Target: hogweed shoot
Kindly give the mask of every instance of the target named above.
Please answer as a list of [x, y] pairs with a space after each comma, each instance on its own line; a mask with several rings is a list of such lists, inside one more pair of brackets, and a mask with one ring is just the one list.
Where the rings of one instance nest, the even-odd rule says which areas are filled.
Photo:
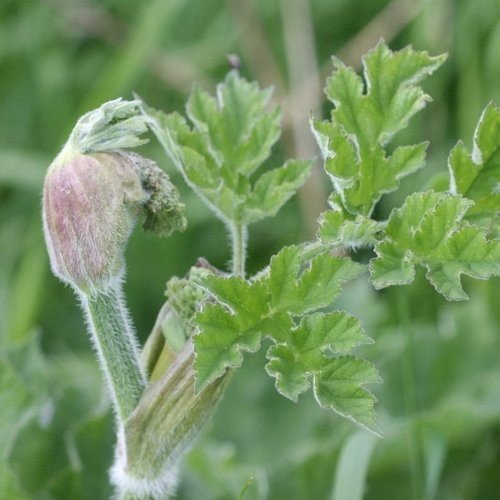
[[[242, 365], [247, 354], [257, 352], [268, 339], [266, 370], [279, 393], [293, 401], [310, 388], [319, 404], [379, 435], [374, 397], [365, 385], [381, 381], [375, 366], [354, 354], [357, 346], [372, 343], [358, 319], [334, 307], [343, 285], [369, 271], [369, 279], [376, 289], [412, 283], [417, 265], [423, 267], [432, 286], [449, 301], [467, 299], [460, 280], [462, 273], [481, 280], [500, 274], [500, 245], [498, 241], [500, 114], [494, 103], [487, 106], [479, 122], [471, 152], [460, 141], [449, 158], [450, 185], [447, 192], [429, 191], [411, 194], [385, 221], [373, 217], [382, 195], [397, 190], [401, 179], [424, 167], [428, 142], [390, 147], [391, 141], [430, 100], [420, 84], [446, 60], [409, 48], [394, 53], [382, 41], [363, 58], [363, 77], [334, 58], [334, 71], [324, 90], [333, 107], [330, 120], [310, 120], [333, 191], [329, 199], [330, 209], [321, 214], [316, 240], [282, 248], [256, 276], [246, 276], [247, 226], [275, 214], [305, 182], [312, 166], [310, 161], [290, 160], [275, 168], [262, 169], [280, 135], [280, 109], [270, 107], [271, 90], [263, 90], [231, 71], [213, 96], [196, 86], [187, 101], [185, 115], [154, 110], [141, 101], [112, 101], [81, 118], [66, 145], [48, 170], [44, 194], [44, 227], [53, 273], [74, 288], [86, 313], [89, 329], [114, 404], [118, 440], [112, 479], [121, 499], [165, 498], [175, 489], [175, 472], [182, 457], [220, 399], [233, 371]], [[193, 190], [227, 227], [232, 246], [232, 270], [227, 274], [200, 260], [185, 278], [173, 278], [167, 285], [168, 297], [141, 355], [120, 289], [124, 278], [124, 248], [135, 223], [142, 219], [144, 228], [164, 236], [185, 227], [182, 203], [168, 176], [152, 162], [127, 150], [143, 143], [147, 128], [155, 135], [170, 161]], [[374, 253], [368, 266], [333, 251], [370, 247]]]

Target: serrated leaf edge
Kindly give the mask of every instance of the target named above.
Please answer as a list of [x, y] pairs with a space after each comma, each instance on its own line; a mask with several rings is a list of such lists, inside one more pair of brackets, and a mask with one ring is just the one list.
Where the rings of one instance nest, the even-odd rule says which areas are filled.
[[[339, 415], [349, 420], [358, 426], [382, 438], [384, 434], [375, 426], [369, 426], [359, 421], [350, 415], [340, 411], [333, 406], [324, 406], [321, 401], [318, 395], [318, 377], [320, 373], [314, 375], [312, 384], [314, 397], [318, 405], [323, 409], [332, 410]], [[370, 390], [366, 389], [365, 385], [375, 383], [382, 383], [383, 381], [379, 374], [379, 373], [374, 364], [362, 358], [354, 356], [339, 356], [339, 358], [348, 358], [362, 361], [370, 366], [374, 371], [375, 376], [373, 380], [358, 384], [358, 387], [365, 392], [372, 401], [373, 409], [378, 400]]]

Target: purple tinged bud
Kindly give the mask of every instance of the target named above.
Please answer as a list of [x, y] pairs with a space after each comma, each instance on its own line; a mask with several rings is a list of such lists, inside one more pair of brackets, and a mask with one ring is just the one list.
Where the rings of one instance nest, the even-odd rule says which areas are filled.
[[177, 189], [170, 181], [169, 177], [152, 161], [122, 148], [132, 148], [147, 142], [139, 137], [147, 130], [138, 108], [138, 101], [125, 101], [118, 99], [104, 104], [99, 108], [86, 114], [78, 121], [65, 146], [49, 168], [44, 184], [43, 215], [44, 231], [52, 268], [55, 275], [86, 294], [105, 293], [124, 277], [124, 248], [138, 218], [144, 219], [144, 229], [163, 236], [185, 228], [186, 222], [183, 214], [184, 206], [180, 201]]
[[52, 268], [55, 275], [82, 291], [91, 293], [96, 290], [104, 291], [112, 280], [121, 279], [124, 269], [123, 251], [141, 208], [149, 196], [142, 187], [134, 164], [125, 153], [98, 153], [91, 155], [78, 154], [68, 160], [57, 161], [50, 168], [45, 180], [43, 206], [44, 230]]

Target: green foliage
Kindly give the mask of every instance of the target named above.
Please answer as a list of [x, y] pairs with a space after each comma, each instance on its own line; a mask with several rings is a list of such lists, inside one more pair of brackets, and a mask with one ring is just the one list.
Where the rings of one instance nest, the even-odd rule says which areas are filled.
[[365, 339], [361, 326], [356, 318], [340, 312], [336, 311], [329, 313], [318, 313], [305, 316], [294, 330], [288, 343], [279, 344], [269, 348], [268, 355], [270, 361], [267, 366], [267, 371], [276, 378], [276, 385], [280, 393], [297, 402], [298, 395], [310, 388], [310, 383], [307, 373], [314, 373], [329, 363], [328, 353], [342, 354], [350, 351]]
[[325, 161], [325, 169], [332, 179], [335, 190], [329, 201], [333, 209], [322, 214], [318, 236], [326, 245], [350, 247], [374, 246], [377, 257], [370, 261], [371, 280], [376, 289], [411, 283], [415, 274], [415, 265], [423, 265], [434, 288], [449, 300], [463, 300], [468, 298], [461, 285], [460, 276], [464, 274], [483, 280], [500, 273], [500, 247], [497, 240], [488, 240], [489, 232], [496, 234], [497, 217], [500, 206], [499, 197], [498, 150], [500, 126], [500, 112], [494, 104], [488, 104], [475, 131], [473, 152], [469, 153], [461, 141], [450, 154], [451, 194], [428, 192], [410, 195], [401, 208], [393, 210], [387, 223], [369, 218], [381, 195], [396, 189], [400, 178], [424, 166], [426, 145], [398, 146], [389, 156], [384, 148], [394, 135], [408, 124], [409, 119], [426, 104], [429, 98], [418, 85], [423, 78], [431, 73], [444, 61], [444, 57], [431, 57], [426, 53], [407, 48], [399, 52], [391, 52], [384, 43], [380, 44], [363, 58], [366, 92], [363, 91], [363, 81], [353, 70], [334, 60], [336, 68], [325, 89], [327, 95], [334, 105], [331, 122], [312, 121], [312, 126]]
[[[263, 337], [269, 337], [275, 344], [268, 352], [268, 373], [275, 377], [277, 390], [292, 400], [312, 386], [320, 406], [331, 408], [365, 426], [374, 430], [373, 396], [361, 386], [378, 380], [375, 369], [366, 362], [347, 355], [356, 346], [366, 341], [358, 321], [344, 313], [312, 313], [330, 306], [340, 292], [340, 285], [360, 273], [361, 267], [348, 259], [335, 258], [327, 253], [328, 245], [309, 260], [301, 256], [302, 248], [297, 246], [286, 248], [272, 258], [268, 271], [250, 280], [237, 276], [228, 277], [210, 276], [200, 278], [199, 282], [214, 298], [193, 319], [200, 332], [195, 337], [197, 384], [201, 389], [224, 374], [227, 369], [241, 366], [244, 352], [257, 352]], [[216, 98], [195, 85], [186, 106], [187, 119], [177, 113], [167, 114], [142, 106], [144, 116], [172, 162], [183, 175], [190, 187], [229, 225], [242, 227], [274, 214], [306, 180], [311, 166], [310, 162], [291, 160], [281, 167], [256, 175], [258, 170], [267, 158], [280, 133], [280, 113], [277, 108], [267, 111], [271, 94], [270, 90], [260, 90], [256, 84], [247, 82], [233, 70], [217, 88]], [[371, 242], [377, 225], [370, 222], [370, 228], [348, 228], [346, 236], [364, 237]]]
[[[105, 0], [97, 9], [91, 3], [82, 18], [71, 3], [7, 1], [2, 5], [1, 89], [5, 97], [0, 104], [0, 338], [9, 348], [35, 329], [42, 333], [43, 345], [55, 375], [47, 381], [44, 369], [25, 353], [3, 352], [1, 369], [0, 440], [4, 456], [16, 448], [16, 465], [10, 457], [0, 464], [0, 492], [7, 498], [81, 499], [109, 498], [108, 473], [113, 443], [111, 418], [88, 416], [88, 412], [104, 414], [96, 363], [92, 362], [79, 315], [71, 306], [69, 292], [48, 277], [45, 253], [39, 235], [39, 196], [44, 169], [74, 123], [75, 115], [133, 90], [166, 109], [180, 109], [194, 79], [210, 89], [227, 70], [225, 54], [239, 53], [244, 74], [270, 82], [276, 73], [291, 86], [289, 99], [281, 93], [286, 111], [294, 109], [299, 88], [285, 73], [296, 54], [288, 54], [280, 24], [293, 10], [292, 2], [284, 11], [277, 2], [252, 2], [248, 9], [228, 9], [228, 3], [206, 0], [136, 3]], [[411, 287], [390, 288], [378, 295], [367, 281], [358, 280], [343, 291], [337, 305], [360, 317], [375, 343], [362, 352], [383, 372], [385, 383], [376, 387], [385, 439], [376, 440], [369, 464], [359, 443], [346, 459], [353, 427], [318, 409], [312, 397], [305, 395], [297, 406], [278, 396], [262, 368], [265, 352], [249, 357], [235, 375], [206, 435], [186, 458], [178, 499], [233, 500], [252, 476], [255, 480], [244, 495], [244, 500], [330, 498], [342, 491], [347, 499], [366, 491], [371, 500], [391, 498], [396, 490], [401, 498], [496, 498], [499, 458], [495, 448], [500, 427], [498, 280], [471, 283], [469, 303], [447, 304], [418, 274]], [[446, 12], [451, 2], [427, 2], [415, 15], [408, 30], [405, 16], [396, 16], [389, 26], [372, 22], [388, 1], [358, 2], [311, 0], [312, 29], [319, 66], [326, 66], [333, 46], [346, 55], [359, 46], [356, 34], [371, 26], [380, 26], [391, 45], [413, 44], [432, 52], [451, 51], [447, 67], [431, 80], [434, 104], [397, 139], [410, 144], [432, 137], [428, 170], [404, 180], [404, 193], [423, 189], [429, 176], [443, 172], [446, 147], [460, 137], [470, 140], [478, 115], [486, 102], [500, 99], [499, 75], [500, 9], [499, 1], [453, 2], [453, 27]], [[228, 256], [218, 225], [194, 195], [183, 190], [190, 223], [187, 233], [161, 243], [136, 234], [128, 251], [128, 296], [141, 338], [150, 327], [167, 277], [186, 272], [200, 252], [221, 268]], [[302, 234], [300, 210], [295, 204], [284, 211], [276, 223], [267, 222], [250, 234], [249, 269], [259, 269], [270, 253]], [[372, 246], [384, 237], [384, 221], [375, 233], [360, 228], [372, 222], [341, 207], [340, 215], [325, 214], [321, 238], [328, 246]], [[462, 219], [489, 230], [488, 237], [498, 237], [494, 197], [484, 207], [473, 190], [452, 192], [475, 201]], [[489, 172], [477, 185], [484, 186], [494, 179], [494, 157], [481, 166], [466, 159], [475, 148], [456, 155], [466, 170]], [[376, 218], [403, 204], [399, 195], [385, 198]], [[44, 429], [40, 430], [39, 409], [60, 408]], [[258, 61], [252, 55], [260, 35], [258, 25], [264, 26], [268, 46], [259, 46]], [[407, 304], [410, 314], [406, 329], [396, 304]], [[35, 491], [31, 478], [46, 477], [46, 485]], [[279, 147], [272, 156], [278, 166], [284, 159]], [[154, 141], [143, 152], [155, 154]], [[75, 394], [73, 406], [65, 393]], [[354, 255], [365, 259], [370, 250]], [[61, 449], [69, 458], [60, 462]], [[282, 150], [290, 155], [290, 142]]]
[[312, 119], [311, 125], [325, 162], [325, 169], [331, 178], [342, 204], [348, 212], [367, 216], [371, 214], [376, 203], [384, 193], [392, 192], [398, 187], [400, 179], [414, 172], [424, 165], [427, 143], [410, 146], [399, 146], [391, 154], [387, 154], [386, 147], [396, 133], [406, 127], [411, 117], [423, 108], [430, 99], [418, 84], [444, 62], [445, 56], [431, 57], [425, 52], [418, 52], [408, 47], [400, 52], [392, 52], [382, 41], [363, 58], [364, 80], [339, 60], [333, 58], [334, 72], [327, 82], [324, 92], [335, 107], [332, 113], [331, 122], [324, 122]]
[[194, 87], [186, 105], [187, 115], [191, 124], [178, 113], [166, 114], [143, 105], [143, 112], [170, 159], [183, 175], [189, 185], [221, 219], [228, 223], [246, 225], [276, 214], [281, 207], [307, 179], [311, 168], [310, 161], [290, 160], [282, 166], [257, 175], [257, 171], [268, 158], [272, 147], [279, 137], [281, 114], [278, 107], [268, 111], [271, 89], [260, 90], [256, 83], [249, 83], [233, 70], [217, 88], [215, 98], [198, 86]]
[[466, 219], [489, 229], [496, 238], [499, 234], [499, 222], [498, 217], [500, 210], [500, 108], [492, 102], [486, 106], [477, 125], [474, 135], [472, 152], [469, 152], [462, 141], [458, 142], [451, 152], [449, 159], [450, 183], [450, 191], [461, 195], [473, 201], [474, 205], [467, 211]]
[[482, 228], [463, 222], [464, 215], [474, 203], [462, 197], [430, 191], [409, 196], [402, 207], [393, 211], [389, 219], [386, 230], [386, 236], [375, 248], [378, 257], [370, 262], [372, 281], [376, 288], [383, 288], [390, 285], [411, 283], [414, 278], [414, 265], [419, 264], [427, 269], [427, 277], [438, 292], [442, 294], [449, 300], [465, 300], [467, 296], [460, 283], [460, 275], [464, 274], [481, 279], [500, 274], [500, 240], [486, 241], [486, 231]]
[[333, 256], [324, 252], [309, 261], [301, 258], [301, 246], [288, 246], [272, 258], [267, 272], [253, 281], [235, 277], [209, 276], [199, 283], [217, 299], [219, 303], [208, 303], [194, 318], [200, 331], [195, 337], [196, 358], [195, 362], [200, 388], [221, 375], [228, 369], [242, 366], [243, 351], [254, 352], [259, 349], [262, 337], [269, 337], [275, 343], [266, 351], [269, 362], [266, 367], [269, 374], [276, 378], [276, 388], [283, 395], [294, 401], [313, 385], [315, 396], [322, 407], [329, 408], [374, 431], [374, 397], [362, 385], [379, 381], [376, 370], [366, 361], [347, 355], [357, 346], [371, 341], [365, 336], [358, 320], [344, 312], [316, 312], [331, 305], [339, 294], [342, 284], [358, 275], [364, 267], [348, 259]]
[[[311, 124], [335, 190], [330, 199], [331, 209], [321, 215], [317, 242], [305, 247], [288, 247], [273, 257], [267, 271], [250, 280], [210, 276], [199, 283], [217, 299], [195, 316], [195, 323], [199, 329], [195, 342], [198, 383], [202, 387], [219, 377], [228, 369], [241, 366], [244, 352], [257, 352], [264, 336], [275, 343], [267, 351], [267, 372], [276, 379], [276, 390], [293, 401], [312, 386], [320, 406], [332, 409], [368, 428], [374, 429], [373, 397], [361, 386], [378, 380], [376, 371], [370, 364], [349, 355], [353, 348], [366, 341], [358, 320], [342, 312], [316, 312], [331, 305], [340, 291], [339, 275], [349, 280], [354, 263], [349, 260], [347, 267], [336, 268], [343, 261], [325, 252], [332, 247], [355, 248], [373, 245], [378, 256], [370, 261], [372, 283], [377, 289], [413, 282], [416, 264], [427, 269], [427, 277], [436, 289], [449, 300], [462, 300], [467, 298], [460, 281], [461, 274], [483, 279], [500, 273], [500, 247], [496, 241], [488, 241], [486, 229], [469, 223], [466, 215], [474, 203], [462, 195], [428, 192], [409, 196], [401, 208], [394, 210], [387, 222], [376, 221], [370, 217], [381, 196], [398, 188], [400, 179], [424, 165], [427, 143], [410, 146], [398, 146], [389, 153], [386, 148], [389, 142], [430, 99], [418, 84], [444, 62], [445, 56], [436, 57], [408, 48], [394, 53], [381, 41], [378, 46], [363, 58], [365, 82], [350, 68], [335, 60], [335, 70], [326, 87], [326, 94], [335, 106], [330, 123], [313, 120]], [[191, 138], [191, 144], [207, 144], [223, 158], [229, 147], [225, 141], [230, 132], [220, 133], [221, 123], [232, 123], [238, 130], [247, 120], [244, 112], [239, 120], [223, 114], [223, 105], [233, 93], [232, 102], [243, 102], [244, 98], [221, 87], [218, 102], [196, 88], [186, 108], [197, 133], [196, 137], [179, 116], [170, 117], [170, 128], [178, 131], [173, 140], [182, 143], [180, 131]], [[489, 107], [478, 129], [475, 150], [481, 145], [488, 159], [496, 150], [497, 115]], [[463, 190], [462, 176], [472, 176], [450, 162], [455, 184]], [[247, 87], [247, 108], [263, 103]], [[241, 161], [240, 171], [251, 171], [255, 166]], [[259, 146], [267, 151], [267, 141], [262, 141]], [[308, 262], [308, 250], [315, 256]], [[228, 194], [229, 206], [236, 207]], [[223, 186], [230, 185], [226, 177]], [[238, 134], [231, 140], [238, 142]]]
[[148, 130], [143, 119], [137, 112], [139, 101], [126, 101], [119, 98], [112, 101], [107, 102], [97, 109], [87, 113], [79, 119], [70, 136], [66, 147], [72, 148], [83, 154], [95, 152], [108, 152], [126, 148], [133, 148], [143, 144], [148, 141], [139, 137]]
[[334, 204], [333, 209], [323, 212], [320, 218], [319, 223], [318, 237], [324, 242], [333, 246], [342, 246], [348, 248], [355, 248], [374, 245], [377, 241], [378, 237], [384, 229], [383, 224], [367, 217], [360, 215], [353, 216], [347, 212], [343, 211], [341, 207]]
[[[62, 498], [69, 495], [73, 498], [82, 500], [105, 497], [109, 494], [109, 487], [97, 478], [102, 469], [106, 469], [111, 456], [111, 421], [101, 398], [99, 374], [93, 361], [88, 357], [69, 356], [48, 360], [40, 349], [38, 336], [31, 336], [22, 343], [1, 353], [0, 362], [0, 403], [3, 409], [0, 419], [0, 443], [2, 451], [0, 458], [0, 492], [10, 498]], [[46, 457], [42, 465], [40, 457]]]

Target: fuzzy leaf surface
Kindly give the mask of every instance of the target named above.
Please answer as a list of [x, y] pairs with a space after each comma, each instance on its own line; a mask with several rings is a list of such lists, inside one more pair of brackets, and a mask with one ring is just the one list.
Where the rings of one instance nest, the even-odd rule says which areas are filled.
[[269, 361], [266, 367], [268, 373], [276, 378], [276, 386], [280, 393], [296, 402], [299, 395], [309, 389], [311, 382], [309, 374], [321, 372], [330, 362], [333, 354], [342, 354], [347, 353], [360, 344], [370, 342], [357, 319], [343, 312], [335, 311], [328, 313], [317, 313], [305, 316], [298, 325], [291, 331], [287, 343], [280, 343], [273, 346], [269, 349], [267, 354]]
[[384, 224], [367, 217], [358, 214], [354, 216], [343, 209], [340, 202], [335, 202], [336, 195], [331, 201], [332, 209], [322, 213], [319, 220], [318, 238], [322, 241], [333, 246], [340, 246], [355, 249], [362, 247], [371, 246], [375, 245], [384, 229]]
[[375, 399], [371, 393], [361, 386], [368, 383], [379, 383], [381, 380], [375, 367], [367, 361], [349, 356], [343, 356], [332, 359], [327, 368], [314, 375], [314, 390], [315, 396], [321, 407], [333, 410], [345, 417], [378, 434], [375, 422], [375, 416], [374, 407]]
[[242, 351], [256, 352], [259, 348], [262, 335], [263, 320], [269, 312], [268, 296], [266, 288], [260, 283], [251, 283], [238, 277], [224, 278], [215, 276], [202, 280], [203, 285], [221, 302], [214, 304], [207, 304], [200, 313], [196, 314], [195, 321], [201, 332], [195, 337], [197, 379], [200, 387], [222, 375], [227, 367], [240, 367], [243, 359]]
[[499, 236], [500, 222], [498, 218], [500, 211], [500, 108], [492, 102], [485, 107], [474, 133], [472, 152], [468, 150], [461, 140], [451, 151], [448, 164], [450, 172], [451, 182], [450, 190], [474, 201], [474, 205], [468, 210], [467, 219], [477, 224], [492, 230], [495, 236]]
[[[208, 303], [193, 319], [199, 330], [194, 339], [196, 355], [195, 366], [199, 388], [221, 376], [229, 368], [240, 367], [244, 352], [254, 352], [259, 349], [263, 336], [274, 342], [267, 352], [269, 362], [265, 368], [276, 380], [277, 391], [296, 402], [299, 395], [315, 384], [314, 380], [330, 380], [330, 398], [325, 394], [319, 401], [321, 405], [338, 411], [366, 427], [374, 429], [374, 425], [367, 425], [374, 420], [373, 398], [362, 386], [373, 381], [373, 377], [359, 377], [352, 381], [335, 379], [330, 374], [330, 367], [341, 359], [350, 366], [346, 372], [358, 373], [357, 366], [372, 366], [364, 361], [347, 355], [358, 345], [370, 342], [357, 319], [344, 312], [320, 311], [330, 306], [340, 293], [343, 284], [359, 275], [364, 267], [346, 258], [340, 258], [327, 253], [321, 253], [309, 261], [303, 260], [299, 245], [285, 248], [272, 258], [268, 271], [256, 280], [247, 280], [237, 277], [206, 276], [199, 281], [200, 285], [213, 296], [216, 302]], [[362, 392], [372, 399], [372, 406], [367, 405], [365, 415], [356, 402], [350, 411], [348, 399], [355, 401]]]
[[166, 114], [143, 105], [142, 110], [148, 121], [149, 126], [156, 135], [173, 164], [182, 174], [190, 186], [222, 220], [243, 224], [248, 224], [275, 214], [308, 178], [312, 164], [308, 161], [290, 160], [282, 166], [261, 173], [257, 172], [270, 155], [272, 147], [280, 135], [281, 111], [277, 108], [269, 109], [271, 89], [261, 90], [256, 83], [246, 81], [233, 70], [217, 88], [215, 97], [195, 85], [187, 103], [186, 110], [189, 121], [178, 113]]
[[487, 241], [485, 229], [462, 220], [474, 202], [460, 196], [430, 191], [425, 193], [416, 193], [408, 197], [402, 207], [393, 211], [389, 219], [386, 230], [386, 238], [374, 247], [378, 257], [371, 261], [370, 266], [373, 285], [378, 289], [397, 284], [407, 284], [413, 281], [415, 271], [414, 266], [418, 264], [427, 270], [426, 276], [436, 290], [449, 300], [463, 300], [468, 298], [461, 285], [460, 275], [464, 274], [479, 279], [486, 279], [491, 276], [500, 274], [500, 240]]
[[312, 259], [306, 268], [301, 270], [300, 248], [294, 246], [286, 247], [271, 259], [269, 275], [267, 281], [271, 296], [273, 308], [286, 311], [294, 315], [299, 315], [325, 307], [332, 303], [340, 293], [341, 287], [345, 282], [353, 279], [359, 275], [362, 269], [361, 265], [347, 258], [334, 257], [326, 252]]
[[431, 57], [425, 52], [415, 51], [409, 47], [397, 52], [392, 51], [382, 41], [363, 58], [364, 80], [352, 68], [345, 66], [341, 61], [334, 59], [334, 72], [327, 82], [324, 92], [334, 105], [330, 121], [311, 120], [311, 125], [325, 163], [325, 168], [344, 207], [351, 214], [369, 216], [382, 194], [396, 190], [400, 179], [414, 172], [424, 165], [427, 143], [398, 147], [389, 155], [384, 148], [395, 134], [406, 127], [412, 116], [422, 109], [430, 99], [418, 85], [424, 78], [434, 72], [444, 61], [445, 56]]

